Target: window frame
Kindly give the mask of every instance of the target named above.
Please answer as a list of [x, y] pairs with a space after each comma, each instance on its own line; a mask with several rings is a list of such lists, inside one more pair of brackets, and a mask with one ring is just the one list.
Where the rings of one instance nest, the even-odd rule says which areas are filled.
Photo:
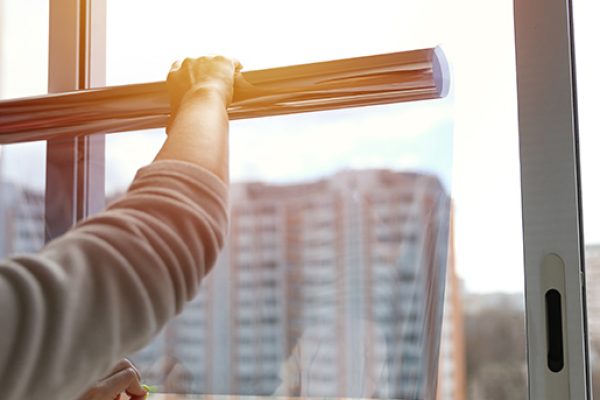
[[[530, 398], [551, 400], [566, 399], [591, 399], [586, 308], [583, 226], [581, 206], [574, 43], [573, 36], [572, 6], [570, 0], [514, 0], [521, 176], [526, 308]], [[551, 372], [550, 357], [546, 292], [553, 289], [559, 290], [561, 297], [564, 367], [561, 371]]]
[[[105, 162], [105, 135], [72, 137], [48, 140], [46, 154], [45, 235], [47, 242], [63, 234], [78, 221], [103, 209], [105, 204], [104, 186]], [[103, 86], [105, 82], [106, 48], [106, 0], [50, 0], [48, 89], [50, 93], [86, 89]]]
[[[584, 243], [582, 229], [576, 95], [571, 7], [570, 1], [514, 0], [519, 114], [519, 125], [525, 270], [525, 289], [528, 347], [529, 394], [531, 399], [591, 399], [590, 388], [585, 293]], [[104, 86], [106, 53], [106, 0], [50, 0], [49, 92], [63, 92]], [[104, 205], [104, 135], [47, 141], [47, 152], [45, 239], [49, 240], [63, 233], [79, 220], [102, 209]], [[563, 329], [565, 333], [564, 346], [567, 363], [560, 376], [548, 372], [546, 364], [545, 321], [543, 293], [553, 282], [546, 278], [544, 256], [555, 254], [563, 261], [564, 277]]]

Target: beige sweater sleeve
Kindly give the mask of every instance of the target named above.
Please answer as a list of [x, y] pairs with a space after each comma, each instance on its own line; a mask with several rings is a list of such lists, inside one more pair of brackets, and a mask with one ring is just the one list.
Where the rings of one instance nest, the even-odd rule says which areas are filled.
[[226, 186], [214, 175], [194, 165], [178, 161], [158, 161], [140, 170], [126, 195], [102, 213], [81, 223], [66, 234], [52, 242], [37, 254], [18, 256], [0, 263], [0, 398], [6, 400], [34, 400], [73, 399], [99, 378], [120, 358], [143, 347], [196, 294], [200, 281], [214, 263], [225, 238], [228, 221]]

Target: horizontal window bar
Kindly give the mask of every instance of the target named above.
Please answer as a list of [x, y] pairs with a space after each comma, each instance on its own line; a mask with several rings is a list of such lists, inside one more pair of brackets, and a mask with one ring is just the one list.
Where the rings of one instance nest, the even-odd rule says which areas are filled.
[[[245, 94], [244, 98], [234, 95], [233, 102], [228, 110], [231, 119], [237, 119], [269, 116], [437, 98], [444, 97], [448, 90], [449, 76], [447, 65], [441, 49], [433, 48], [324, 62], [245, 72], [243, 76], [254, 88]], [[61, 93], [22, 99], [0, 101], [0, 144], [50, 139], [80, 135], [117, 132], [165, 127], [169, 119], [170, 107], [165, 82], [154, 82]]]

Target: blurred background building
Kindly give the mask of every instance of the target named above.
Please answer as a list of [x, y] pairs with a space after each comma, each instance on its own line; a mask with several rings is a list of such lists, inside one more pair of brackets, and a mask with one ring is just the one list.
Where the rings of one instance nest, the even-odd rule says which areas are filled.
[[[586, 283], [588, 287], [587, 296], [588, 320], [588, 328], [591, 333], [600, 333], [600, 245], [586, 246], [585, 256], [586, 254]], [[600, 354], [600, 334], [596, 337], [590, 337], [591, 351], [590, 357], [597, 359]]]
[[2, 149], [0, 149], [0, 257], [4, 258], [11, 254], [34, 251], [40, 249], [44, 242], [44, 195], [38, 191], [30, 189], [3, 179], [2, 170]]
[[[251, 183], [232, 185], [232, 221], [229, 241], [216, 266], [204, 282], [198, 295], [181, 316], [166, 328], [157, 340], [135, 356], [148, 382], [160, 383], [162, 391], [180, 393], [194, 392], [215, 393], [384, 397], [418, 399], [432, 398], [426, 389], [432, 387], [440, 338], [437, 400], [466, 400], [462, 291], [454, 270], [453, 243], [448, 241], [450, 204], [443, 188], [435, 177], [382, 170], [347, 171], [317, 182], [282, 186]], [[0, 256], [37, 250], [44, 244], [44, 194], [0, 179]], [[498, 305], [498, 299], [481, 296], [476, 300], [470, 299], [467, 311], [472, 314]], [[438, 324], [443, 301], [444, 313], [441, 335]], [[299, 354], [309, 355], [307, 364]]]
[[600, 365], [600, 244], [586, 246], [585, 253], [586, 263], [587, 309], [589, 341], [590, 346], [589, 353], [590, 360], [592, 367], [592, 380], [593, 396], [597, 398], [600, 397], [600, 368], [597, 367]]
[[466, 360], [465, 347], [463, 303], [463, 290], [462, 283], [457, 276], [455, 268], [454, 239], [453, 216], [450, 231], [450, 238], [446, 277], [446, 284], [444, 298], [444, 309], [441, 338], [438, 371], [437, 400], [467, 400], [467, 393]]
[[[216, 266], [204, 283], [199, 295], [177, 320], [152, 345], [134, 357], [154, 382], [168, 385], [172, 391], [266, 395], [274, 393], [290, 395], [380, 397], [415, 399], [432, 398], [435, 385], [448, 245], [450, 201], [440, 182], [433, 176], [384, 170], [343, 171], [327, 179], [296, 185], [232, 184], [232, 221], [228, 243]], [[448, 382], [455, 379], [450, 366], [453, 348], [445, 356], [443, 385], [452, 393], [459, 389]], [[167, 379], [174, 364], [179, 366], [178, 378]], [[449, 326], [459, 334], [455, 319]], [[455, 295], [447, 297], [457, 307]]]
[[[298, 185], [232, 184], [232, 221], [229, 240], [216, 266], [204, 283], [198, 295], [181, 316], [164, 330], [160, 337], [135, 357], [149, 382], [162, 384], [161, 391], [176, 392], [383, 397], [422, 399], [434, 396], [426, 390], [432, 387], [440, 338], [437, 400], [462, 400], [466, 398], [461, 287], [456, 277], [449, 231], [450, 203], [445, 191], [436, 178], [427, 175], [372, 170], [342, 172], [327, 179]], [[44, 245], [44, 194], [0, 179], [0, 256], [35, 250]], [[497, 300], [483, 298], [469, 303], [471, 313], [498, 306]], [[444, 314], [441, 335], [439, 323], [443, 300]], [[307, 364], [300, 354], [309, 355]]]

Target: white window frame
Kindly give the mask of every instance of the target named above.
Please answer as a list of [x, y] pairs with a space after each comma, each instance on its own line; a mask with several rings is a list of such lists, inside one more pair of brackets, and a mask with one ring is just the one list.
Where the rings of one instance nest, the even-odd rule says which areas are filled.
[[[585, 295], [584, 245], [582, 223], [576, 97], [571, 5], [570, 0], [515, 0], [515, 21], [522, 197], [525, 270], [525, 289], [528, 345], [529, 391], [530, 399], [561, 400], [568, 399], [575, 400], [591, 399]], [[554, 373], [549, 366], [548, 327], [546, 293], [553, 288], [561, 294], [562, 336], [564, 367]]]

